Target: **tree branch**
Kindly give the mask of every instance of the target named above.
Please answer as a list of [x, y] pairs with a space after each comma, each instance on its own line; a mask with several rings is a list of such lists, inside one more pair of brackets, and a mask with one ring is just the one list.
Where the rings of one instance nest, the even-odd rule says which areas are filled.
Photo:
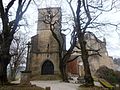
[[83, 6], [88, 19], [88, 20], [85, 25], [83, 29], [83, 32], [85, 32], [87, 28], [90, 23], [91, 19], [92, 20], [89, 9], [88, 5], [87, 0], [86, 1], [85, 3], [85, 0], [83, 0]]
[[67, 63], [71, 62], [75, 60], [82, 55], [79, 55], [77, 56], [72, 59], [67, 61]]
[[0, 14], [3, 21], [4, 11], [3, 2], [4, 1], [0, 0]]
[[89, 56], [93, 56], [98, 55], [102, 57], [103, 56], [99, 54], [101, 53], [97, 52], [95, 53], [87, 55]]
[[13, 28], [11, 32], [11, 34], [14, 34], [16, 31], [18, 24], [21, 19], [23, 15], [26, 11], [31, 1], [31, 0], [28, 1], [27, 5], [23, 11], [22, 10], [24, 5], [26, 1], [27, 0], [24, 0], [23, 4], [21, 1], [22, 0], [19, 0], [19, 3], [16, 14], [16, 17], [14, 21]]
[[[23, 9], [22, 15], [25, 13], [28, 8], [28, 7], [31, 2], [31, 0], [29, 0], [29, 3], [28, 1], [27, 5], [24, 10]], [[27, 0], [25, 0], [25, 1], [26, 1]]]
[[6, 13], [7, 15], [9, 10], [10, 9], [16, 0], [11, 0], [8, 4], [6, 8], [5, 7]]
[[76, 21], [76, 19], [75, 16], [76, 18], [75, 13], [71, 4], [72, 0], [68, 1], [68, 0], [67, 1], [71, 9], [73, 16], [75, 23]]

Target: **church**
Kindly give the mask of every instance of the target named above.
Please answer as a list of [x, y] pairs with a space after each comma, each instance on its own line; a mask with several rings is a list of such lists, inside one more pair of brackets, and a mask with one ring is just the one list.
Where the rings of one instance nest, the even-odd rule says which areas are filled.
[[50, 16], [51, 13], [53, 15], [53, 19], [52, 21], [53, 23], [57, 21], [57, 24], [55, 24], [54, 29], [57, 34], [59, 38], [61, 38], [60, 34], [61, 28], [61, 8], [59, 7], [53, 7], [51, 8], [42, 8], [38, 10], [38, 18], [37, 31], [37, 35], [33, 36], [31, 39], [31, 44], [32, 44], [30, 56], [31, 65], [29, 66], [31, 67], [30, 70], [32, 71], [31, 76], [31, 78], [36, 79], [42, 78], [42, 76], [46, 76], [46, 77], [51, 75], [51, 77], [55, 78], [55, 77], [60, 75], [59, 64], [59, 47], [58, 43], [54, 37], [53, 36], [51, 31], [50, 30], [50, 25], [46, 22], [49, 22], [51, 17]]

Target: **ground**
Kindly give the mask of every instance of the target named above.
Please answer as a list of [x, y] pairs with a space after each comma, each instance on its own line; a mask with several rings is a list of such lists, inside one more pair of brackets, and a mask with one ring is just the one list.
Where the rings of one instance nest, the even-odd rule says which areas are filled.
[[[107, 83], [101, 79], [100, 78], [98, 79], [99, 78], [94, 78], [94, 81], [95, 87], [84, 87], [83, 83], [82, 85], [83, 82], [80, 83], [82, 84], [78, 83], [77, 77], [73, 77], [69, 80], [70, 82], [71, 83], [66, 83], [60, 80], [47, 80], [41, 81], [43, 80], [35, 81], [31, 81], [29, 82], [33, 85], [31, 86], [35, 86], [40, 87], [45, 89], [46, 87], [50, 87], [50, 90], [109, 90], [107, 89], [110, 88], [110, 87], [107, 86], [110, 86], [111, 85], [106, 84]], [[101, 80], [105, 83], [104, 85], [108, 88], [104, 88], [103, 89], [103, 85], [100, 83], [100, 79]], [[12, 83], [18, 84], [16, 83], [20, 83], [20, 81], [16, 81]], [[120, 90], [120, 88], [118, 89], [116, 90]]]
[[[30, 85], [25, 86], [27, 85], [19, 85], [20, 81], [15, 81], [11, 83], [16, 83], [12, 85], [15, 85], [13, 86], [8, 86], [0, 87], [0, 90], [49, 90], [49, 89], [45, 88], [48, 87], [49, 88], [50, 86], [50, 89], [51, 90], [109, 90], [107, 88], [99, 87], [97, 87], [101, 85], [97, 82], [95, 82], [95, 87], [85, 87], [81, 84], [79, 84], [75, 81], [77, 80], [71, 80], [70, 83], [66, 83], [59, 80], [56, 80], [52, 81], [31, 81], [31, 84], [33, 85], [28, 86]], [[116, 90], [120, 90], [120, 88], [118, 89], [114, 89]], [[81, 85], [83, 86], [80, 86]]]
[[[67, 83], [57, 80], [55, 81], [31, 81], [31, 84], [34, 85], [44, 88], [46, 87], [50, 87], [51, 89], [52, 90], [77, 90], [80, 85], [80, 84], [71, 83]], [[19, 81], [15, 82], [15, 83], [19, 83], [17, 82]]]

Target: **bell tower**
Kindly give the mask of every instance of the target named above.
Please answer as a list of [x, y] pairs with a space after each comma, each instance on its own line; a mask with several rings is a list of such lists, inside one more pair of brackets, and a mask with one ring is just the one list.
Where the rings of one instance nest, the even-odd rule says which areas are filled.
[[[51, 75], [55, 76], [56, 75], [60, 75], [59, 64], [59, 47], [58, 43], [55, 38], [54, 38], [52, 34], [51, 29], [54, 30], [54, 31], [59, 38], [60, 41], [62, 37], [60, 34], [61, 26], [61, 8], [59, 7], [53, 7], [51, 8], [43, 8], [38, 10], [38, 20], [37, 31], [37, 35], [33, 36], [31, 40], [32, 45], [31, 52], [31, 69], [32, 73], [31, 77], [34, 79], [38, 79], [36, 77], [46, 76]], [[62, 41], [61, 42], [62, 44]]]

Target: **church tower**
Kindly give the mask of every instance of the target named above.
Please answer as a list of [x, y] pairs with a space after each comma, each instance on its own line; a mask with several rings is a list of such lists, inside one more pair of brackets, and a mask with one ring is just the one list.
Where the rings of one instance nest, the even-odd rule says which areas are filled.
[[[38, 10], [38, 20], [37, 31], [37, 35], [33, 36], [31, 40], [32, 45], [31, 50], [31, 57], [30, 55], [31, 61], [31, 69], [32, 73], [31, 76], [33, 79], [37, 79], [41, 77], [60, 75], [59, 64], [59, 47], [58, 43], [55, 38], [54, 38], [50, 29], [52, 28], [56, 34], [59, 38], [59, 39], [63, 37], [61, 35], [60, 37], [61, 21], [61, 8], [57, 7], [54, 7], [50, 8], [43, 8]], [[51, 27], [50, 28], [50, 24], [55, 25]], [[50, 19], [52, 18], [52, 20]], [[51, 16], [52, 14], [52, 17]]]

